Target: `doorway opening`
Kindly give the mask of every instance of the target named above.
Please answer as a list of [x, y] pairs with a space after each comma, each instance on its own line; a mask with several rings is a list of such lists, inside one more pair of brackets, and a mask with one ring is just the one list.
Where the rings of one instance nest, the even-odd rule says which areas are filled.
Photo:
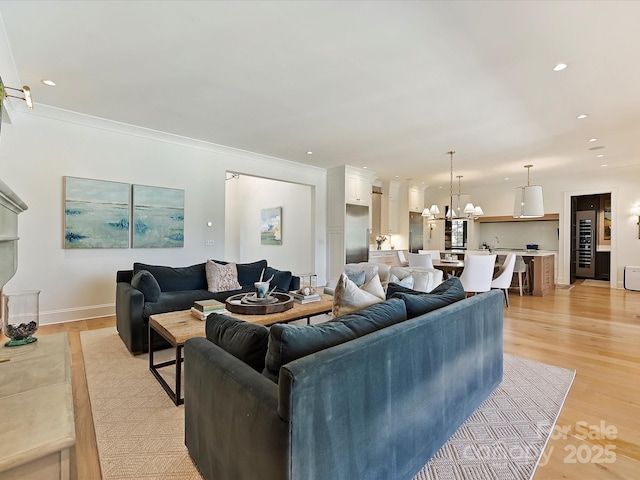
[[571, 196], [571, 218], [570, 283], [573, 284], [578, 279], [611, 280], [611, 244], [612, 222], [611, 193]]

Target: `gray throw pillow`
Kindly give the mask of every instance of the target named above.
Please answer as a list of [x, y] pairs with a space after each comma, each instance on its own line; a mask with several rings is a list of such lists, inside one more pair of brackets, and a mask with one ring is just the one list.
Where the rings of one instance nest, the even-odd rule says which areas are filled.
[[157, 302], [159, 299], [161, 291], [160, 287], [154, 276], [148, 270], [139, 270], [132, 278], [131, 283], [132, 287], [142, 292], [146, 302]]
[[205, 328], [207, 339], [259, 372], [264, 369], [269, 333], [268, 329], [264, 326], [254, 324], [240, 320], [221, 314], [212, 314], [207, 317]]
[[365, 271], [363, 270], [359, 270], [361, 271], [346, 272], [347, 277], [359, 287], [363, 286], [365, 282]]

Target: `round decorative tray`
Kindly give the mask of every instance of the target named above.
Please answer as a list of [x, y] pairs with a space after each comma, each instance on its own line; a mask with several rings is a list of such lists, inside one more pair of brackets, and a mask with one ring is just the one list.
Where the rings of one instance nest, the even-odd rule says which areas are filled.
[[238, 294], [227, 298], [226, 303], [226, 309], [234, 313], [249, 315], [259, 315], [283, 312], [293, 307], [294, 301], [291, 295], [284, 293], [273, 293], [263, 299], [257, 298], [253, 292], [248, 294]]

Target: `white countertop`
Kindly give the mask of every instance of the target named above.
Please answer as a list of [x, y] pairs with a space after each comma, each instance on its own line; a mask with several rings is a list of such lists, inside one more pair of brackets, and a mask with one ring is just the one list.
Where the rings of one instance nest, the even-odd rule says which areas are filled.
[[557, 255], [558, 251], [546, 250], [538, 250], [516, 249], [502, 249], [498, 248], [491, 252], [500, 255], [506, 255], [510, 253], [515, 253], [516, 255], [529, 256], [540, 256]]

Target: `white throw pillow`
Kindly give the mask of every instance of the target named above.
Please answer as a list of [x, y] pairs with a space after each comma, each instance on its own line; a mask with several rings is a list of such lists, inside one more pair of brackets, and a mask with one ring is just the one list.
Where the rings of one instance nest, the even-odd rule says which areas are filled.
[[414, 272], [410, 273], [414, 280], [414, 285], [412, 288], [417, 291], [424, 292], [428, 292], [430, 291], [429, 287], [431, 279], [431, 274], [427, 272]]
[[385, 300], [386, 297], [384, 289], [382, 286], [381, 281], [379, 275], [375, 275], [371, 280], [360, 287], [360, 289], [373, 295], [383, 300]]
[[343, 273], [339, 279], [334, 292], [333, 303], [333, 309], [332, 313], [334, 318], [359, 310], [367, 306], [384, 301], [384, 294], [378, 275], [365, 285], [371, 284], [370, 289], [376, 291], [375, 278], [377, 278], [377, 284], [382, 292], [382, 297], [360, 288]]
[[208, 291], [213, 292], [217, 292], [242, 289], [237, 277], [237, 268], [235, 263], [229, 263], [225, 265], [219, 264], [211, 260], [207, 260], [206, 265], [206, 275], [208, 287]]

